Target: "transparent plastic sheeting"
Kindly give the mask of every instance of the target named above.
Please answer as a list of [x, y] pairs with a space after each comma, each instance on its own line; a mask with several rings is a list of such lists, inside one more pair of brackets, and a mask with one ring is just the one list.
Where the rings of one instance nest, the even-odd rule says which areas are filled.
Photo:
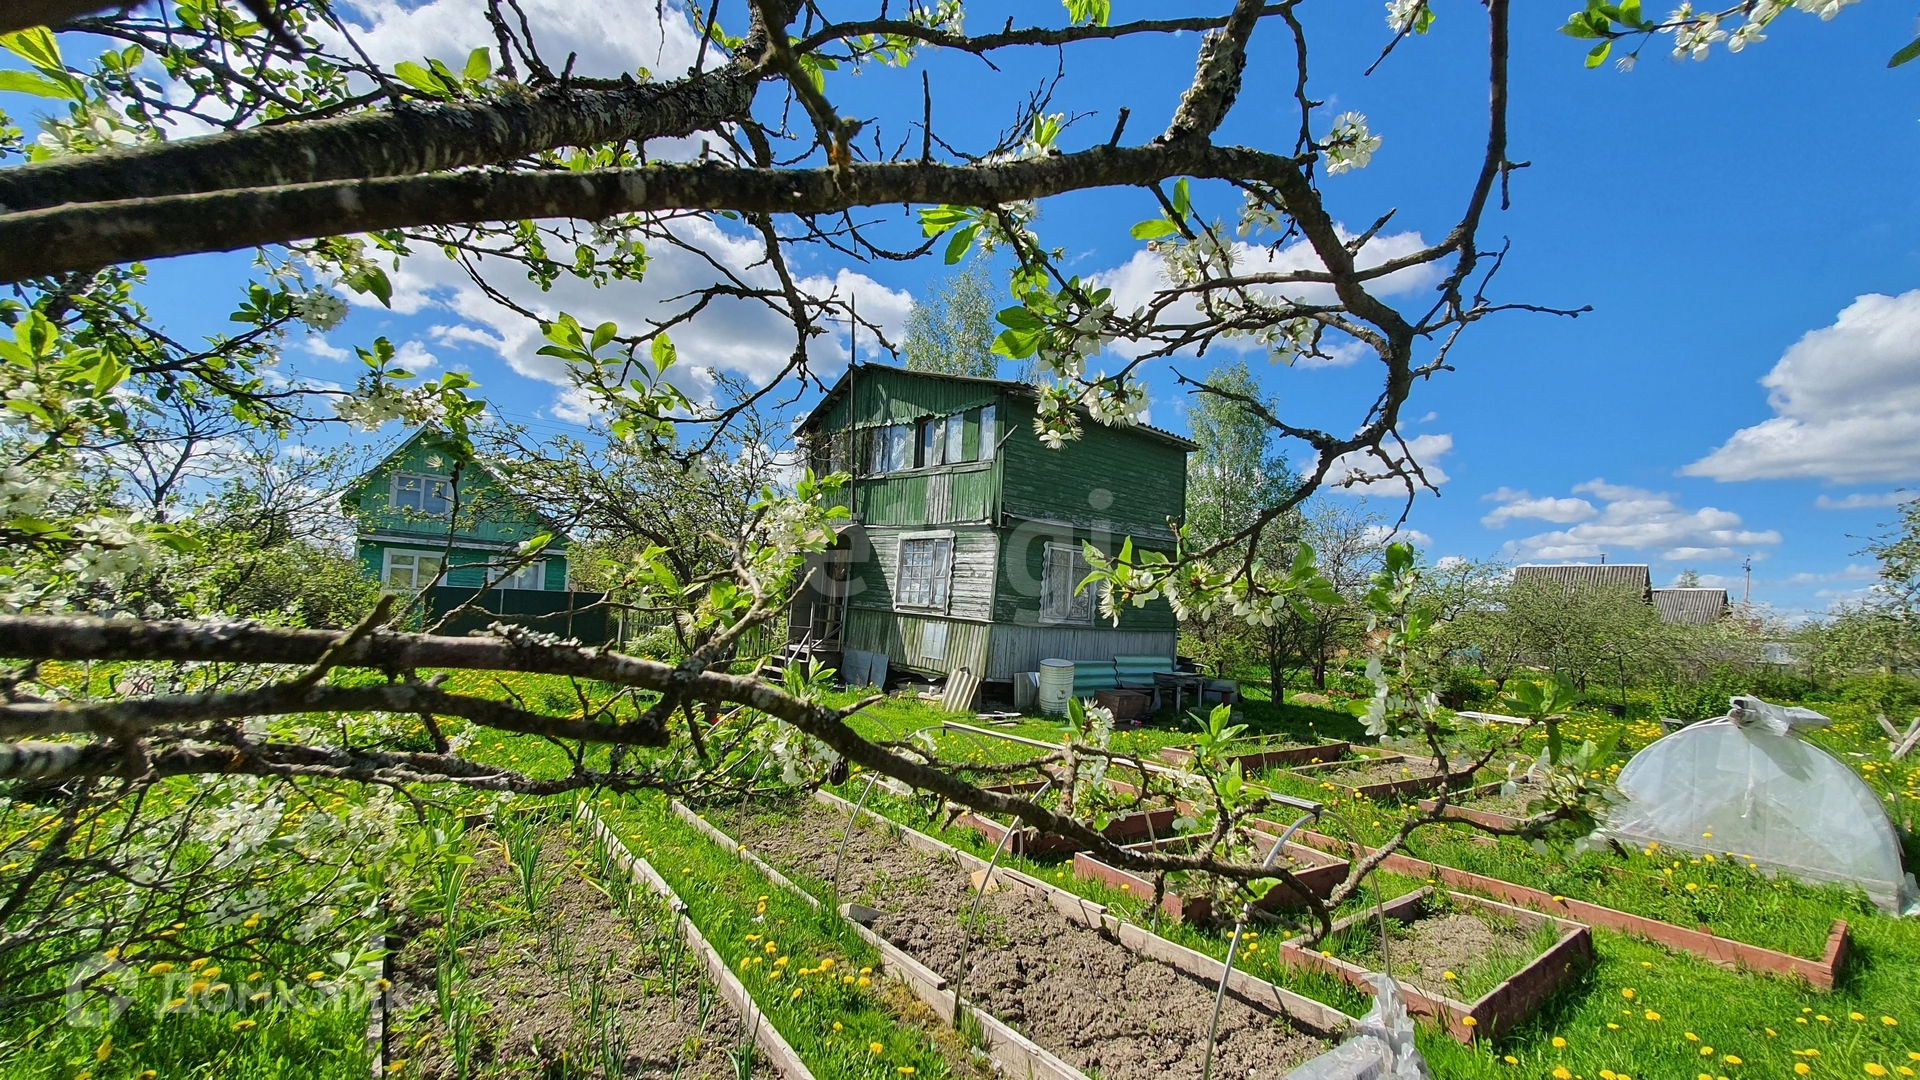
[[1350, 1038], [1333, 1049], [1294, 1068], [1286, 1080], [1432, 1080], [1425, 1062], [1415, 1047], [1414, 1026], [1392, 978], [1378, 973], [1366, 976], [1375, 988], [1374, 1005], [1359, 1021]]
[[1691, 853], [1732, 853], [1747, 861], [1803, 879], [1860, 887], [1879, 906], [1893, 913], [1920, 914], [1920, 892], [1913, 876], [1903, 871], [1899, 839], [1875, 792], [1852, 770], [1825, 751], [1798, 738], [1794, 730], [1827, 725], [1829, 719], [1806, 709], [1777, 706], [1751, 698], [1734, 698], [1728, 717], [1693, 724], [1648, 745], [1625, 766], [1615, 783], [1627, 802], [1614, 808], [1602, 833], [1643, 846], [1656, 840], [1663, 847]]

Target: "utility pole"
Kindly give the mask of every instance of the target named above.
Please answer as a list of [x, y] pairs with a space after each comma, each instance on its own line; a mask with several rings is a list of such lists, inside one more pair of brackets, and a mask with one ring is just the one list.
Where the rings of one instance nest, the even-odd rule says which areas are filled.
[[1749, 557], [1743, 562], [1744, 580], [1743, 604], [1750, 604], [1751, 596], [1751, 557]]

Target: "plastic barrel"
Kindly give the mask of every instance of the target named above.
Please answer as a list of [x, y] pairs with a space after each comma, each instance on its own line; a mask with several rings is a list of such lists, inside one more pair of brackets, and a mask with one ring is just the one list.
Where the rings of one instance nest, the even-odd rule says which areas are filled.
[[1067, 703], [1073, 694], [1074, 680], [1074, 662], [1061, 659], [1045, 659], [1039, 662], [1038, 700], [1041, 711], [1048, 715], [1064, 715], [1067, 710]]

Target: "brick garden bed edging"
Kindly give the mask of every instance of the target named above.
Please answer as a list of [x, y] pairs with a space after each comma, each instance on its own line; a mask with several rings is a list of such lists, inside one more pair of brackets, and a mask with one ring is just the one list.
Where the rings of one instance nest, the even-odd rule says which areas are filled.
[[[1463, 906], [1504, 915], [1531, 929], [1548, 922], [1562, 929], [1557, 943], [1474, 1002], [1470, 1003], [1396, 980], [1411, 1013], [1433, 1019], [1453, 1038], [1466, 1044], [1476, 1038], [1492, 1039], [1527, 1018], [1562, 984], [1595, 958], [1589, 929], [1579, 923], [1466, 894], [1449, 892], [1446, 897]], [[1291, 940], [1280, 943], [1278, 955], [1288, 965], [1332, 974], [1365, 993], [1372, 993], [1368, 969], [1335, 956], [1328, 956]], [[1385, 918], [1394, 919], [1417, 908], [1425, 898], [1437, 892], [1429, 885], [1383, 904]], [[1376, 916], [1374, 910], [1365, 910], [1332, 923], [1333, 934]]]
[[[1579, 923], [1633, 935], [1668, 948], [1688, 952], [1726, 968], [1803, 978], [1816, 989], [1831, 990], [1851, 948], [1846, 920], [1835, 920], [1821, 959], [1812, 960], [1713, 935], [1710, 931], [1690, 929], [1583, 901], [1553, 895], [1540, 890], [1395, 853], [1380, 863], [1382, 869], [1429, 879], [1437, 879], [1453, 887], [1474, 890], [1504, 901]], [[1303, 830], [1299, 835], [1303, 842], [1323, 850], [1362, 858], [1374, 849]]]

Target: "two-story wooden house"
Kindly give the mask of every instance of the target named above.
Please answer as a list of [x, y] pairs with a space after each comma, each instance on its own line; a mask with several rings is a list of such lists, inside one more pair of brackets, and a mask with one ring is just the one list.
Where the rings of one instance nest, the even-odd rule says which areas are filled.
[[[419, 428], [341, 494], [341, 508], [355, 520], [357, 556], [365, 572], [389, 591], [407, 594], [427, 590], [427, 620], [474, 600], [485, 613], [462, 618], [445, 632], [462, 633], [501, 619], [599, 644], [606, 639], [606, 617], [600, 594], [569, 592], [568, 536], [510, 493], [486, 466], [472, 462], [456, 469], [436, 430]], [[545, 532], [553, 537], [534, 560], [515, 568], [520, 544]]]
[[893, 667], [940, 674], [963, 668], [996, 682], [1036, 668], [1041, 658], [1104, 659], [1126, 654], [1175, 655], [1176, 617], [1163, 599], [1123, 611], [1118, 627], [1100, 615], [1093, 590], [1076, 591], [1088, 571], [1081, 544], [1112, 553], [1129, 537], [1137, 550], [1172, 551], [1171, 522], [1183, 518], [1188, 440], [1150, 426], [1110, 427], [1083, 417], [1084, 435], [1056, 451], [1046, 448], [1033, 436], [1037, 391], [1025, 383], [909, 371], [863, 363], [852, 367], [802, 423], [798, 435], [816, 472], [846, 471], [855, 477], [842, 493], [853, 519], [791, 609], [789, 640], [819, 654], [854, 649], [885, 655]]

